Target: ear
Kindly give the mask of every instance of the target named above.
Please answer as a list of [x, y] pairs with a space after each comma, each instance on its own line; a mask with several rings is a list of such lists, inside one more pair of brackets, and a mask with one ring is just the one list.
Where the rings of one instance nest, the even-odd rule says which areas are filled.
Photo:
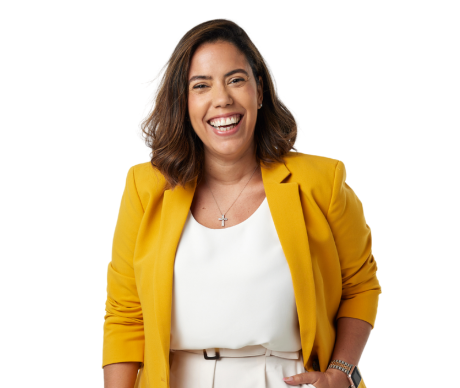
[[257, 97], [258, 103], [259, 106], [263, 101], [263, 80], [261, 76], [258, 77], [259, 81], [259, 85], [257, 87], [257, 91], [258, 99]]

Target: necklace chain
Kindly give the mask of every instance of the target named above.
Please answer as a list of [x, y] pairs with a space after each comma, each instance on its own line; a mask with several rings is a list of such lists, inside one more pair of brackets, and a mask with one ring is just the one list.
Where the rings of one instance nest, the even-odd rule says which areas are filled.
[[222, 213], [222, 212], [212, 191], [207, 183], [206, 178], [204, 181], [211, 193], [222, 216], [223, 217], [218, 219], [222, 221], [222, 226], [226, 226], [224, 224], [224, 222], [229, 219], [225, 218], [225, 215], [230, 209], [239, 197], [243, 191], [244, 189], [251, 179], [256, 170], [258, 166], [257, 164], [249, 179], [235, 200], [230, 206], [225, 213]]

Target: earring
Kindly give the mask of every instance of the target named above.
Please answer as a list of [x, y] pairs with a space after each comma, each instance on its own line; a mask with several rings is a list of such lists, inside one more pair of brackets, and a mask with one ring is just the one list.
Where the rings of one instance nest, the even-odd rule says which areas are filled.
[[262, 106], [262, 102], [259, 106], [260, 109]]

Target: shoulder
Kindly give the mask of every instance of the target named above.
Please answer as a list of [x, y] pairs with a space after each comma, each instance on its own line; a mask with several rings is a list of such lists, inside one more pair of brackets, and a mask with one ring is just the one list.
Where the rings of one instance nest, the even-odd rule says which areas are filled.
[[344, 164], [340, 160], [328, 157], [290, 151], [284, 158], [286, 166], [292, 174], [292, 178], [297, 181], [308, 180], [318, 183], [329, 184], [333, 183], [337, 167]]
[[132, 180], [143, 205], [147, 204], [152, 198], [162, 196], [166, 184], [166, 180], [163, 174], [149, 162], [151, 161], [137, 164], [130, 167], [128, 173], [128, 179]]
[[286, 166], [291, 173], [288, 181], [295, 182], [299, 185], [301, 197], [308, 198], [307, 202], [312, 203], [316, 203], [323, 213], [327, 214], [328, 209], [334, 190], [334, 186], [337, 180], [341, 180], [345, 171], [344, 165], [340, 160], [328, 157], [315, 155], [306, 154], [298, 152], [291, 152], [284, 158]]

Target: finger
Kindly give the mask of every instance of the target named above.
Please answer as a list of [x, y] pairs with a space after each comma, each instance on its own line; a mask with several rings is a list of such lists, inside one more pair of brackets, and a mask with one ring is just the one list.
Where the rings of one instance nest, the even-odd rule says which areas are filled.
[[288, 377], [284, 378], [285, 383], [292, 385], [307, 384], [311, 384], [315, 383], [318, 379], [319, 375], [318, 377], [319, 372], [305, 372], [307, 373], [302, 373]]

